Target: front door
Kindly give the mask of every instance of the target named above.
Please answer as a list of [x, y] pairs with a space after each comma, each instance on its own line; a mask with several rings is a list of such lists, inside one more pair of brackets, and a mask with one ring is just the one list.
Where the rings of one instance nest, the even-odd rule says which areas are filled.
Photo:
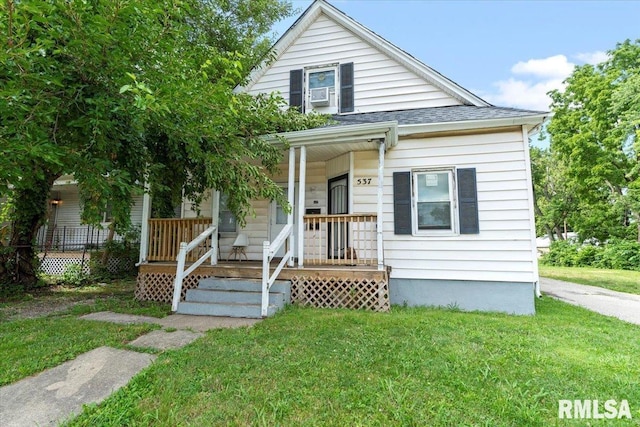
[[[270, 242], [272, 242], [279, 234], [287, 223], [287, 214], [281, 205], [280, 205], [274, 201], [270, 203]], [[293, 219], [294, 223], [293, 227], [294, 241], [293, 256], [295, 257], [296, 254], [295, 249], [297, 242], [297, 227], [295, 227], [297, 215], [297, 203], [294, 210], [294, 215]], [[276, 253], [275, 257], [283, 257], [285, 253], [285, 246], [283, 245]], [[283, 190], [286, 195], [287, 193], [287, 189], [285, 186]]]
[[[348, 213], [348, 174], [346, 174], [329, 180], [328, 185], [328, 213], [332, 215]], [[328, 231], [328, 254], [329, 258], [339, 259], [344, 257], [345, 250], [348, 246], [348, 230], [349, 226], [346, 221], [340, 221], [336, 219], [332, 219], [329, 224]]]

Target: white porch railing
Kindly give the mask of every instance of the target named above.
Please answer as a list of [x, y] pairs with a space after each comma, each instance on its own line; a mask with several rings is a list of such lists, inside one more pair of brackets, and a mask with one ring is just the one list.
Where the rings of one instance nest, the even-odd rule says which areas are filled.
[[[263, 259], [262, 282], [262, 291], [261, 314], [264, 318], [268, 315], [269, 293], [271, 287], [286, 264], [291, 259], [293, 252], [293, 224], [287, 224], [272, 242], [266, 241], [263, 242]], [[275, 255], [288, 240], [290, 244], [285, 249], [285, 253], [272, 275], [270, 275], [270, 264]]]
[[305, 250], [305, 263], [313, 265], [353, 265], [374, 266], [380, 264], [382, 254], [378, 250], [378, 240], [381, 236], [377, 231], [377, 214], [371, 213], [353, 214], [305, 215], [304, 220], [305, 237], [303, 242]]
[[176, 311], [181, 297], [183, 280], [210, 256], [212, 265], [217, 262], [217, 239], [210, 239], [211, 243], [211, 248], [203, 255], [185, 270], [185, 263], [188, 253], [197, 248], [208, 238], [216, 232], [217, 226], [214, 225], [208, 228], [193, 240], [187, 244], [186, 242], [181, 242], [179, 252], [177, 258], [177, 265], [172, 306], [172, 311]]

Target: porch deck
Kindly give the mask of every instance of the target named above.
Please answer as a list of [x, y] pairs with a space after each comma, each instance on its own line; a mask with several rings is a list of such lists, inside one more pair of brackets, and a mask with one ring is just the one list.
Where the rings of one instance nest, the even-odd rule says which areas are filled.
[[[334, 265], [315, 265], [302, 267], [285, 267], [278, 276], [277, 280], [286, 280], [291, 282], [292, 302], [302, 305], [319, 307], [369, 309], [380, 311], [389, 311], [388, 270], [379, 271], [375, 266], [358, 265], [354, 266]], [[175, 277], [177, 264], [173, 262], [152, 262], [140, 264], [135, 297], [140, 300], [149, 300], [165, 302], [171, 302], [173, 295], [173, 282]], [[184, 300], [187, 290], [196, 288], [201, 279], [209, 277], [219, 277], [253, 279], [262, 279], [262, 261], [221, 261], [216, 265], [201, 265], [185, 278], [182, 290], [182, 296]], [[276, 270], [273, 265], [270, 272]]]

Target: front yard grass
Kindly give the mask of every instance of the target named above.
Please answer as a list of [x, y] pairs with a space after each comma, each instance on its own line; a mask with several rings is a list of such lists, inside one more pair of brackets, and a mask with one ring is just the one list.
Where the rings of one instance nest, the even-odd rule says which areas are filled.
[[604, 420], [605, 425], [640, 425], [640, 327], [546, 298], [537, 301], [537, 316], [515, 316], [436, 309], [393, 308], [392, 313], [292, 308], [249, 329], [209, 331], [205, 337], [182, 349], [164, 353], [157, 361], [129, 384], [100, 405], [87, 408], [81, 416], [70, 422], [70, 426], [117, 425], [162, 426], [259, 425], [345, 426], [349, 425], [512, 426], [585, 425], [585, 420], [558, 420], [558, 399], [628, 400], [634, 419]]
[[41, 289], [31, 294], [14, 295], [10, 298], [0, 301], [0, 374], [0, 386], [8, 384], [46, 369], [56, 366], [81, 354], [101, 346], [123, 347], [127, 343], [146, 332], [159, 327], [154, 325], [120, 325], [102, 322], [81, 320], [77, 317], [90, 312], [103, 311], [112, 311], [161, 317], [169, 313], [169, 306], [165, 304], [137, 302], [133, 298], [134, 282], [130, 280], [96, 284], [79, 288], [59, 286]]
[[540, 275], [549, 278], [600, 287], [616, 291], [636, 294], [640, 294], [640, 271], [618, 270], [599, 269], [595, 268], [577, 267], [560, 267], [540, 265], [539, 270]]

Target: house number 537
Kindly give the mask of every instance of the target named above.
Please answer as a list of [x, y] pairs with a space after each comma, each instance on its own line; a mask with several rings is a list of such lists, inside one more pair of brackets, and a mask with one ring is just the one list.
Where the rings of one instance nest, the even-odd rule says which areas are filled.
[[371, 185], [372, 179], [373, 178], [357, 178], [356, 180], [356, 184], [364, 186], [365, 185]]

